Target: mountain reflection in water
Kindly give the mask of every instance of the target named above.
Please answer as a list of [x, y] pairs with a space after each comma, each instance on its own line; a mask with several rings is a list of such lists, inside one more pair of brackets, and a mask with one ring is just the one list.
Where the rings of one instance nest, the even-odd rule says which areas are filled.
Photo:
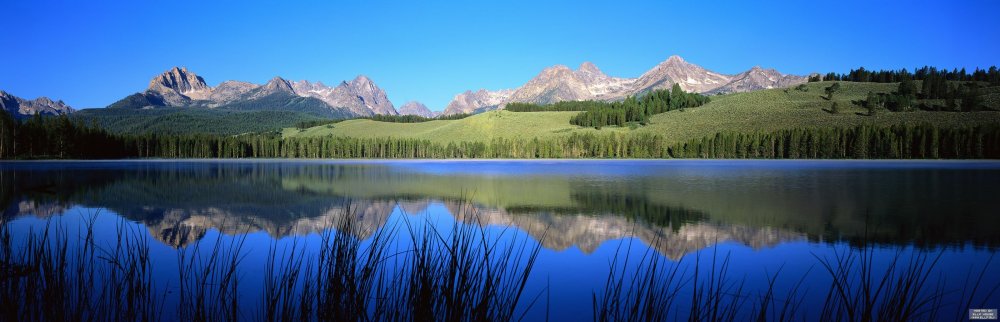
[[[776, 280], [776, 297], [801, 300], [802, 310], [794, 314], [807, 319], [823, 316], [828, 304], [843, 313], [854, 310], [827, 297], [834, 279], [821, 268], [828, 263], [838, 272], [890, 271], [882, 276], [933, 276], [912, 296], [941, 296], [942, 311], [963, 318], [965, 304], [996, 308], [996, 300], [982, 292], [972, 296], [962, 292], [971, 285], [1000, 286], [1000, 277], [988, 274], [1000, 238], [996, 182], [1000, 182], [1000, 164], [987, 162], [701, 161], [202, 161], [0, 162], [0, 242], [5, 286], [25, 280], [43, 283], [36, 272], [71, 277], [78, 271], [114, 273], [106, 253], [121, 245], [152, 269], [138, 285], [158, 307], [168, 308], [164, 320], [182, 319], [169, 311], [197, 310], [197, 305], [178, 303], [206, 285], [232, 285], [233, 312], [254, 315], [260, 298], [274, 293], [271, 278], [285, 279], [300, 272], [320, 274], [321, 267], [349, 267], [355, 257], [342, 252], [333, 266], [310, 261], [335, 252], [321, 236], [337, 231], [337, 223], [352, 222], [338, 245], [382, 245], [389, 248], [378, 257], [379, 272], [394, 272], [419, 258], [487, 258], [490, 247], [475, 248], [469, 257], [443, 250], [449, 235], [464, 231], [498, 238], [495, 245], [511, 251], [493, 259], [523, 258], [523, 254], [539, 254], [532, 269], [518, 261], [486, 266], [525, 276], [523, 301], [513, 307], [530, 319], [583, 320], [608, 316], [580, 308], [643, 302], [618, 292], [604, 281], [625, 281], [645, 273], [639, 266], [663, 260], [663, 268], [681, 270], [680, 284], [672, 284], [655, 274], [624, 291], [658, 287], [678, 295], [680, 303], [660, 307], [679, 320], [693, 310], [695, 291], [713, 291], [711, 285], [739, 286], [728, 303], [743, 316], [752, 316], [756, 306], [737, 304], [767, 291]], [[214, 247], [225, 244], [246, 246], [219, 258], [232, 261], [240, 285], [198, 280], [180, 263], [200, 258], [216, 259]], [[63, 270], [45, 262], [50, 257], [32, 257], [60, 241], [78, 250], [101, 249], [79, 269]], [[46, 294], [62, 294], [88, 287], [59, 284], [36, 292], [27, 285], [2, 295], [12, 303]], [[21, 303], [28, 312], [50, 312], [51, 300]], [[308, 263], [299, 270], [285, 252], [297, 247]], [[294, 282], [302, 299], [321, 298], [306, 291], [316, 280]], [[421, 248], [409, 238], [430, 235], [436, 246]], [[291, 302], [290, 310], [317, 308], [320, 302]], [[57, 242], [48, 243], [38, 238], [54, 230]], [[491, 286], [482, 275], [467, 286]], [[421, 288], [390, 287], [379, 290], [402, 290], [396, 296]], [[95, 233], [89, 244], [73, 232]], [[699, 284], [693, 277], [706, 276], [718, 283]], [[120, 284], [96, 283], [98, 293]], [[221, 309], [215, 297], [200, 302]], [[852, 289], [871, 290], [841, 278]], [[115, 303], [98, 303], [98, 309], [116, 308]], [[275, 262], [288, 271], [270, 271]], [[984, 272], [979, 278], [968, 279], [970, 272]], [[410, 272], [440, 272], [434, 267]], [[619, 293], [598, 303], [594, 298]], [[530, 301], [544, 295], [544, 305]], [[941, 266], [923, 266], [940, 259]], [[35, 239], [34, 249], [22, 247]]]
[[214, 229], [226, 234], [263, 231], [276, 238], [323, 231], [350, 207], [368, 231], [357, 232], [364, 237], [383, 225], [395, 208], [409, 214], [420, 214], [432, 203], [442, 203], [453, 215], [466, 199], [480, 214], [480, 224], [511, 225], [538, 239], [549, 228], [543, 247], [560, 251], [574, 246], [588, 253], [607, 241], [633, 235], [647, 242], [662, 237], [658, 251], [673, 259], [719, 242], [732, 241], [757, 249], [793, 240], [854, 241], [864, 238], [887, 244], [949, 245], [972, 244], [995, 247], [1000, 240], [997, 202], [992, 201], [1000, 175], [988, 163], [958, 167], [913, 163], [889, 168], [882, 163], [850, 163], [846, 166], [831, 162], [769, 163], [702, 161], [704, 163], [624, 161], [581, 161], [550, 164], [521, 162], [378, 162], [160, 162], [6, 163], [0, 172], [5, 217], [57, 215], [74, 206], [104, 209], [146, 226], [155, 239], [177, 248], [192, 243]]

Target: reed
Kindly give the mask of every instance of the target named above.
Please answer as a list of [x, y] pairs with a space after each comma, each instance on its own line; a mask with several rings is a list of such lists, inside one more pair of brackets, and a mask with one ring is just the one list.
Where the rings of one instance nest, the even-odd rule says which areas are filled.
[[117, 222], [117, 239], [114, 244], [103, 247], [94, 241], [94, 226], [99, 214], [95, 213], [84, 217], [84, 224], [73, 236], [66, 227], [48, 221], [41, 232], [29, 232], [16, 242], [7, 222], [0, 222], [0, 320], [16, 321], [113, 320], [149, 321], [159, 320], [162, 310], [162, 298], [157, 296], [149, 254], [149, 245], [140, 232], [132, 229], [122, 221]]
[[[403, 215], [400, 227], [391, 224], [377, 229], [364, 226], [350, 206], [329, 230], [320, 233], [318, 252], [296, 239], [282, 247], [275, 241], [268, 250], [262, 289], [248, 290], [243, 280], [246, 234], [198, 242], [177, 251], [178, 272], [168, 285], [158, 285], [152, 261], [148, 234], [140, 226], [118, 220], [114, 238], [105, 245], [94, 236], [98, 214], [90, 214], [75, 231], [52, 219], [37, 231], [13, 232], [7, 222], [0, 221], [0, 321], [105, 320], [153, 321], [166, 320], [205, 321], [308, 321], [331, 320], [363, 321], [400, 320], [495, 321], [524, 320], [543, 294], [526, 294], [542, 242], [517, 236], [510, 227], [488, 228], [477, 209], [466, 202], [451, 225], [440, 229], [428, 218], [414, 221]], [[911, 321], [964, 320], [969, 308], [988, 307], [1000, 286], [981, 284], [991, 270], [992, 258], [979, 270], [970, 269], [964, 284], [949, 284], [936, 276], [943, 253], [899, 246], [887, 263], [877, 262], [877, 246], [866, 243], [838, 248], [828, 257], [813, 256], [831, 281], [819, 312], [803, 312], [804, 282], [811, 277], [808, 271], [787, 290], [776, 286], [789, 275], [782, 268], [768, 275], [765, 288], [755, 293], [745, 289], [746, 280], [729, 276], [731, 256], [719, 254], [718, 248], [688, 257], [695, 263], [673, 262], [656, 253], [659, 238], [646, 247], [633, 249], [633, 238], [619, 243], [603, 287], [591, 296], [595, 321], [675, 320], [704, 321], [784, 321], [807, 320], [832, 321]]]
[[[610, 263], [610, 271], [605, 281], [603, 292], [599, 295], [595, 292], [592, 297], [592, 307], [595, 321], [665, 321], [669, 318], [682, 287], [685, 283], [682, 278], [686, 272], [680, 270], [681, 264], [672, 265], [655, 251], [656, 247], [663, 240], [657, 239], [652, 243], [654, 247], [647, 247], [638, 262], [630, 265], [632, 246], [632, 238], [626, 243], [618, 243], [615, 254]], [[617, 254], [624, 254], [621, 260]], [[675, 313], [673, 319], [677, 318]]]

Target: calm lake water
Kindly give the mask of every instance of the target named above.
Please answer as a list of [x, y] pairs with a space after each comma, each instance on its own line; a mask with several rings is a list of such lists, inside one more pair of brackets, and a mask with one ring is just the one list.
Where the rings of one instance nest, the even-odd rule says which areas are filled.
[[[269, 248], [296, 244], [314, 252], [321, 236], [339, 216], [354, 216], [365, 228], [358, 235], [363, 239], [388, 226], [400, 232], [394, 238], [406, 239], [406, 225], [452, 226], [466, 201], [478, 216], [475, 220], [460, 218], [460, 223], [483, 226], [502, 243], [519, 241], [542, 246], [521, 300], [528, 320], [592, 320], [592, 297], [604, 289], [614, 258], [639, 260], [648, 249], [669, 262], [693, 270], [710, 270], [710, 262], [728, 258], [727, 279], [741, 286], [742, 296], [755, 297], [767, 287], [769, 277], [777, 276], [778, 294], [801, 284], [797, 297], [805, 299], [799, 316], [816, 316], [833, 280], [820, 262], [863, 244], [873, 246], [873, 267], [886, 268], [892, 260], [923, 251], [941, 258], [933, 268], [934, 285], [945, 285], [947, 303], [961, 300], [961, 287], [971, 272], [988, 271], [976, 284], [1000, 284], [999, 263], [990, 263], [1000, 243], [1000, 162], [878, 161], [238, 161], [189, 161], [31, 162], [0, 162], [0, 192], [4, 221], [16, 238], [58, 226], [75, 231], [93, 219], [97, 245], [112, 245], [121, 226], [140, 232], [149, 243], [156, 280], [167, 289], [177, 284], [177, 252], [235, 238], [245, 240], [240, 271], [240, 292], [252, 299], [259, 297]], [[986, 300], [986, 308], [1000, 308], [1000, 295]], [[255, 310], [254, 300], [246, 300], [246, 311]]]

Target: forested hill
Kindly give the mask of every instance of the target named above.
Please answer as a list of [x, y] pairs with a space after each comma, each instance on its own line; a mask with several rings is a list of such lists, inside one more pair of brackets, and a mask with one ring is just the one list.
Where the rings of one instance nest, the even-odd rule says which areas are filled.
[[84, 109], [70, 115], [72, 121], [86, 125], [98, 127], [114, 134], [134, 135], [145, 134], [171, 135], [194, 134], [231, 135], [265, 132], [292, 126], [303, 123], [329, 120], [315, 115], [295, 111], [261, 110], [198, 109], [186, 108], [162, 107], [154, 109], [133, 110], [125, 109]]

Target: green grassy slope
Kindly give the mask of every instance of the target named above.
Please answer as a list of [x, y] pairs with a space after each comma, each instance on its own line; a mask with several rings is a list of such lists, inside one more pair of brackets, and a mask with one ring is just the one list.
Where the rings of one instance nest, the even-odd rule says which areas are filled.
[[[417, 123], [392, 123], [360, 119], [319, 126], [303, 130], [289, 128], [284, 130], [284, 136], [320, 136], [331, 135], [369, 138], [376, 137], [420, 138], [438, 142], [461, 141], [488, 141], [496, 137], [511, 138], [523, 138], [546, 137], [577, 132], [600, 132], [591, 128], [582, 128], [569, 123], [570, 118], [580, 112], [544, 112], [518, 113], [506, 111], [490, 111], [458, 120], [440, 120]], [[603, 132], [626, 129], [604, 129]]]
[[[887, 93], [894, 91], [898, 84], [863, 83], [841, 82], [841, 90], [829, 101], [824, 98], [824, 88], [835, 82], [807, 83], [808, 91], [775, 89], [713, 97], [713, 101], [702, 107], [664, 113], [653, 116], [649, 125], [638, 130], [662, 134], [669, 141], [684, 141], [703, 137], [721, 131], [738, 131], [743, 132], [768, 131], [799, 127], [845, 127], [864, 124], [889, 125], [893, 124], [929, 122], [943, 127], [1000, 123], [1000, 112], [974, 112], [970, 113], [914, 111], [904, 112], [891, 112], [887, 110], [878, 110], [875, 116], [866, 116], [867, 110], [851, 102], [863, 100], [868, 92]], [[833, 102], [838, 102], [840, 113], [832, 114], [823, 109], [829, 110]]]
[[[903, 112], [878, 111], [875, 116], [860, 115], [867, 111], [851, 102], [862, 100], [868, 92], [887, 93], [896, 89], [897, 84], [863, 83], [841, 82], [841, 89], [831, 101], [825, 99], [823, 89], [834, 82], [807, 83], [808, 91], [776, 89], [711, 97], [712, 101], [704, 106], [654, 115], [647, 126], [631, 128], [605, 127], [599, 130], [571, 125], [568, 119], [580, 112], [525, 112], [493, 111], [458, 120], [403, 124], [360, 120], [354, 120], [302, 130], [284, 129], [284, 136], [308, 136], [393, 137], [426, 139], [436, 142], [467, 141], [488, 141], [495, 137], [520, 138], [567, 136], [573, 133], [602, 133], [617, 132], [652, 133], [664, 136], [668, 142], [676, 142], [699, 138], [721, 131], [768, 131], [791, 128], [806, 127], [850, 126], [862, 124], [889, 125], [893, 124], [930, 122], [944, 127], [986, 124], [1000, 124], [1000, 112], [995, 111], [966, 113], [917, 111]], [[839, 105], [840, 113], [832, 114], [827, 111], [835, 100]]]

